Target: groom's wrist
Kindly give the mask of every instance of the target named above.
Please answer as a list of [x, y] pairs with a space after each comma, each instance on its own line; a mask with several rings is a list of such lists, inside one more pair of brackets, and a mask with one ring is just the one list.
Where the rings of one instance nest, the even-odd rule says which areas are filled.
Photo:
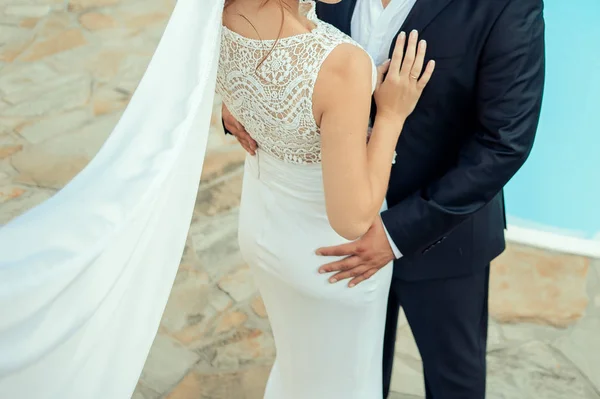
[[389, 232], [382, 219], [382, 225], [388, 241], [394, 255], [394, 258], [397, 260], [401, 258], [403, 256], [401, 252], [397, 246], [389, 233]]

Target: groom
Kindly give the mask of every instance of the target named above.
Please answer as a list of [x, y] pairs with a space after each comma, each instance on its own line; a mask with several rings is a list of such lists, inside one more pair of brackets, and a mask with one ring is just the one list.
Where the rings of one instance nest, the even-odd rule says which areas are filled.
[[[416, 29], [428, 43], [428, 58], [436, 60], [436, 69], [416, 109], [409, 118], [396, 147], [397, 157], [392, 169], [387, 197], [389, 208], [362, 239], [350, 244], [318, 250], [322, 256], [344, 256], [343, 260], [324, 265], [321, 271], [332, 272], [331, 283], [359, 284], [394, 259], [394, 274], [389, 299], [383, 365], [384, 398], [389, 393], [399, 308], [403, 308], [423, 360], [425, 390], [428, 399], [480, 399], [485, 397], [489, 267], [491, 261], [505, 250], [504, 232], [505, 220], [503, 187], [523, 164], [531, 151], [539, 118], [544, 80], [544, 26], [542, 0], [344, 0], [337, 4], [317, 3], [317, 13], [321, 19], [334, 25], [357, 40], [379, 64], [390, 58], [398, 32]], [[225, 125], [251, 154], [257, 146], [239, 124], [226, 116]]]

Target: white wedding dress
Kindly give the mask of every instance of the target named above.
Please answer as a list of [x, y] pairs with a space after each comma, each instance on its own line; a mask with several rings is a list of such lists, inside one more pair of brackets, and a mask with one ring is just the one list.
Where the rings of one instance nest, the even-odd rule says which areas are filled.
[[179, 0], [148, 69], [122, 118], [98, 154], [78, 176], [52, 198], [0, 228], [0, 399], [127, 399], [131, 398], [158, 328], [180, 261], [191, 219], [209, 133], [218, 60], [223, 0]]
[[[275, 339], [277, 355], [266, 389], [265, 399], [378, 399], [382, 397], [382, 353], [387, 302], [392, 272], [391, 264], [384, 268], [370, 279], [351, 289], [345, 283], [329, 284], [326, 275], [318, 275], [318, 267], [331, 260], [316, 256], [315, 249], [347, 242], [330, 227], [326, 212], [321, 163], [320, 134], [313, 115], [312, 92], [321, 66], [333, 49], [342, 44], [356, 45], [351, 39], [332, 26], [317, 20], [312, 2], [308, 15], [317, 26], [312, 32], [280, 39], [273, 49], [274, 41], [262, 41], [245, 38], [223, 27], [219, 72], [217, 78], [217, 89], [230, 111], [257, 142], [259, 149], [256, 156], [248, 156], [246, 161], [239, 224], [239, 241], [241, 252], [252, 270], [266, 306]], [[376, 70], [373, 66], [373, 83], [376, 79]], [[272, 52], [259, 64], [273, 47]]]
[[[178, 0], [170, 21], [144, 77], [113, 133], [90, 164], [54, 197], [0, 227], [0, 399], [128, 399], [132, 395], [155, 336], [180, 261], [190, 223], [207, 144], [219, 61], [219, 87], [229, 107], [261, 144], [258, 157], [248, 158], [240, 219], [240, 242], [242, 251], [255, 273], [273, 325], [278, 353], [266, 394], [267, 399], [373, 399], [381, 397], [381, 355], [386, 303], [392, 267], [385, 268], [369, 280], [350, 290], [343, 284], [331, 285], [316, 271], [324, 261], [313, 254], [317, 247], [345, 242], [329, 226], [325, 213], [318, 130], [312, 115], [312, 91], [321, 63], [336, 46], [351, 40], [321, 21], [312, 33], [281, 40], [258, 79], [251, 73], [259, 55], [257, 43], [220, 29], [224, 0]], [[309, 15], [315, 19], [313, 5]]]

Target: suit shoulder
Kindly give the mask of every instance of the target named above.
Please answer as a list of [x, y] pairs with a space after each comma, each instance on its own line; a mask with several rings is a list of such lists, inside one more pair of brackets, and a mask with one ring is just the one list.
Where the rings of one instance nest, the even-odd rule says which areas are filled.
[[543, 10], [544, 6], [543, 0], [492, 0], [489, 2], [495, 2], [499, 8], [500, 14], [517, 12], [521, 11], [526, 12], [530, 10]]
[[543, 0], [473, 0], [473, 5], [480, 7], [484, 7], [489, 23], [495, 25], [501, 20], [503, 25], [508, 21], [512, 21], [512, 23], [519, 23], [521, 22], [528, 23], [543, 13], [544, 5]]

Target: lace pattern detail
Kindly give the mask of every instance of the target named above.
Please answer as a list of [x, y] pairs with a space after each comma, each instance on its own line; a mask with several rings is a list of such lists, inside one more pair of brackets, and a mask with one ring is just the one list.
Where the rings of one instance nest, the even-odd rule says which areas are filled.
[[257, 143], [260, 149], [279, 159], [296, 164], [309, 164], [321, 162], [321, 150], [319, 130], [313, 114], [312, 93], [322, 64], [333, 49], [343, 43], [349, 43], [359, 46], [353, 40], [332, 26], [316, 19], [314, 2], [305, 2], [300, 7], [308, 5], [306, 16], [317, 25], [311, 32], [283, 38], [278, 41], [249, 39], [223, 27], [219, 70], [217, 78], [217, 90], [229, 110], [246, 129]]

